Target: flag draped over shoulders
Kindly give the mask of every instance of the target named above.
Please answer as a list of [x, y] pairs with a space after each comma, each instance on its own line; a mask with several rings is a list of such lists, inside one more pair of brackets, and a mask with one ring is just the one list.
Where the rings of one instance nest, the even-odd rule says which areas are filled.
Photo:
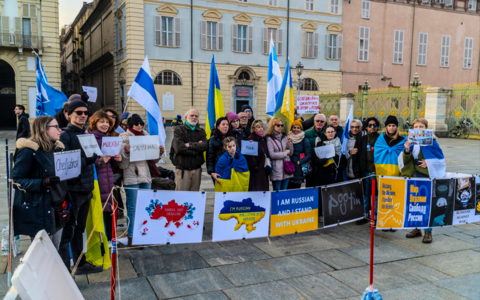
[[385, 139], [385, 133], [382, 133], [378, 138], [375, 144], [374, 151], [374, 161], [375, 165], [376, 175], [381, 176], [400, 176], [399, 160], [399, 156], [402, 152], [404, 148], [405, 137], [401, 136], [402, 141], [392, 147], [388, 145]]
[[[434, 140], [432, 145], [419, 146], [421, 145], [410, 145], [410, 151], [414, 159], [418, 161], [420, 152], [421, 151], [425, 160], [427, 164], [428, 173], [431, 178], [441, 178], [445, 177], [446, 173], [446, 164], [444, 156], [439, 144], [436, 140]], [[404, 169], [403, 151], [398, 158], [400, 170]]]
[[250, 174], [247, 162], [244, 156], [237, 150], [232, 162], [229, 154], [226, 150], [219, 159], [217, 163], [215, 168], [215, 172], [221, 176], [219, 178], [220, 184], [217, 181], [215, 184], [215, 192], [244, 192], [248, 191], [249, 187], [249, 182]]
[[217, 72], [215, 65], [214, 57], [212, 57], [210, 76], [209, 92], [208, 97], [207, 110], [207, 114], [205, 130], [206, 131], [207, 139], [209, 139], [214, 129], [216, 120], [221, 117], [224, 117], [225, 115], [222, 97], [221, 93], [221, 89]]

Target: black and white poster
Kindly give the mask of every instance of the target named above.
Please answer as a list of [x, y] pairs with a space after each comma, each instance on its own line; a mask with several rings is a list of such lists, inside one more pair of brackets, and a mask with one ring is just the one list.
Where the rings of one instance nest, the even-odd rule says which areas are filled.
[[431, 214], [430, 221], [430, 227], [448, 226], [453, 224], [453, 212], [455, 192], [456, 183], [456, 179], [452, 178], [450, 179], [436, 179], [433, 181], [432, 196]]
[[322, 197], [322, 205], [324, 220], [324, 227], [329, 227], [351, 222], [364, 218], [365, 215], [364, 208], [363, 187], [361, 179], [360, 181], [351, 181], [332, 186], [321, 189]]
[[456, 178], [455, 204], [454, 208], [453, 221], [453, 225], [457, 225], [471, 223], [475, 221], [475, 182], [474, 177], [464, 177], [462, 178]]

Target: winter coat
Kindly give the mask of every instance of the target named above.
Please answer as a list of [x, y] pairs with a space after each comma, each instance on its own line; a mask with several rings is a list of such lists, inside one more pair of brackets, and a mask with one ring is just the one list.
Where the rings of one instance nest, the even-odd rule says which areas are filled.
[[54, 115], [54, 117], [57, 121], [58, 124], [61, 129], [62, 127], [62, 129], [68, 126], [69, 122], [68, 121], [65, 117], [64, 113], [64, 109], [63, 109], [59, 111]]
[[[341, 182], [343, 181], [343, 171], [347, 166], [347, 160], [343, 154], [340, 159], [337, 153], [333, 159], [335, 163], [333, 163], [325, 167], [323, 166], [327, 163], [328, 159], [323, 158], [323, 159], [318, 158], [314, 151], [312, 162], [316, 167], [317, 170], [315, 174], [315, 186], [321, 186]], [[319, 141], [315, 147], [325, 146], [324, 141]], [[335, 164], [339, 165], [338, 166], [338, 173], [336, 172], [336, 168]]]
[[54, 209], [61, 208], [64, 201], [68, 201], [67, 181], [62, 181], [56, 185], [48, 189], [41, 188], [41, 182], [48, 177], [55, 176], [54, 152], [61, 152], [65, 146], [61, 142], [57, 141], [54, 150], [50, 152], [45, 152], [40, 149], [38, 144], [25, 138], [20, 138], [16, 143], [17, 151], [14, 157], [15, 164], [12, 173], [12, 178], [14, 183], [15, 193], [13, 207], [13, 223], [15, 235], [25, 235], [34, 236], [39, 231], [44, 229], [48, 234], [52, 235], [62, 228], [56, 228]]
[[250, 176], [249, 191], [269, 191], [269, 185], [268, 176], [266, 173], [264, 168], [266, 159], [265, 155], [269, 158], [268, 148], [266, 140], [255, 133], [252, 133], [248, 138], [248, 140], [257, 141], [259, 145], [258, 148], [258, 156], [253, 156], [249, 155], [245, 156], [247, 161], [250, 172]]
[[365, 135], [365, 131], [360, 131], [360, 133], [355, 136], [351, 134], [351, 132], [348, 133], [347, 148], [347, 152], [346, 156], [348, 163], [346, 171], [346, 174], [349, 179], [351, 179], [355, 178], [355, 174], [354, 174], [352, 157], [349, 152], [351, 150], [356, 147], [355, 146], [356, 142], [358, 138], [360, 138]]
[[336, 136], [334, 137], [337, 137], [341, 139], [341, 138], [343, 134], [344, 129], [340, 126], [336, 126], [338, 127], [334, 127], [334, 128], [336, 132]]
[[88, 165], [85, 154], [78, 139], [77, 135], [81, 135], [85, 134], [85, 129], [83, 129], [71, 124], [67, 124], [69, 125], [61, 131], [60, 140], [65, 147], [65, 151], [76, 150], [81, 150], [81, 180], [72, 180], [68, 181], [68, 186], [69, 192], [73, 192], [81, 194], [88, 194], [92, 192], [94, 188], [94, 170], [93, 163]]
[[[325, 129], [325, 125], [321, 130], [320, 134], [313, 128], [309, 130], [305, 131], [305, 139], [309, 141], [311, 148], [311, 157], [313, 158], [315, 154], [315, 150], [314, 149], [316, 146], [316, 139], [318, 136], [321, 140], [326, 138], [324, 134]], [[313, 171], [308, 175], [306, 176], [310, 177], [314, 177], [317, 172], [317, 167], [313, 165]]]
[[[295, 167], [295, 172], [293, 178], [295, 180], [302, 182], [304, 181], [305, 177], [303, 174], [302, 168], [302, 164], [304, 164], [310, 161], [311, 159], [311, 148], [310, 144], [308, 140], [304, 138], [300, 143], [294, 144], [293, 145], [293, 150], [294, 148], [293, 154], [291, 157], [291, 161], [294, 163]], [[303, 153], [306, 155], [301, 159], [300, 160], [300, 155]], [[300, 165], [297, 164], [298, 161], [300, 161]]]
[[17, 141], [20, 138], [28, 138], [30, 134], [30, 124], [28, 120], [29, 116], [30, 115], [24, 112], [18, 117], [17, 133], [16, 136]]
[[[95, 164], [100, 192], [102, 204], [103, 208], [105, 205], [104, 212], [112, 212], [113, 199], [110, 195], [115, 182], [113, 168], [119, 165], [119, 162], [115, 161], [113, 155], [110, 160], [106, 163], [100, 163], [100, 158], [97, 158]], [[95, 137], [98, 144], [101, 150], [102, 144], [102, 138], [105, 136], [109, 136], [105, 133], [101, 133], [100, 131], [95, 130], [92, 132], [87, 131], [86, 134], [93, 134]], [[105, 206], [107, 199], [108, 199], [109, 204]]]
[[229, 135], [234, 137], [236, 141], [237, 147], [239, 149], [241, 149], [242, 141], [245, 140], [249, 140], [247, 139], [251, 134], [249, 130], [239, 130], [241, 131], [233, 130], [231, 129]]
[[[127, 130], [125, 133], [119, 134], [122, 138], [122, 142], [121, 149], [120, 153], [122, 157], [122, 160], [119, 164], [120, 168], [123, 169], [123, 181], [125, 186], [136, 185], [143, 183], [151, 183], [152, 181], [150, 170], [148, 164], [146, 160], [130, 162], [130, 153], [125, 153], [125, 146], [130, 145], [129, 138], [135, 136], [131, 131]], [[144, 136], [150, 135], [144, 130], [142, 130]]]
[[[208, 145], [205, 131], [197, 124], [193, 130], [186, 124], [180, 126], [176, 126], [174, 131], [173, 146], [175, 152], [174, 157], [174, 164], [177, 169], [184, 170], [195, 170], [201, 168], [205, 161], [203, 153], [208, 150]], [[184, 146], [189, 142], [189, 147]]]
[[[221, 133], [218, 133], [218, 131], [214, 130], [208, 142], [208, 148], [206, 156], [207, 171], [210, 175], [215, 172], [215, 167], [216, 165], [218, 160], [223, 153], [224, 152], [223, 141], [224, 138]], [[230, 135], [229, 132], [225, 135], [225, 137]]]
[[[367, 152], [368, 134], [365, 135], [357, 139], [354, 148], [358, 148], [358, 152], [354, 155], [352, 157], [353, 169], [354, 175], [355, 173], [355, 178], [361, 178], [366, 176], [367, 156]], [[379, 135], [380, 134], [376, 133], [375, 134], [378, 139]], [[369, 146], [374, 147], [375, 145], [374, 143]]]
[[[291, 161], [290, 156], [294, 155], [293, 154], [293, 143], [289, 142], [286, 135], [282, 134], [281, 141], [280, 141], [272, 136], [267, 137], [267, 142], [268, 152], [269, 152], [273, 170], [272, 174], [270, 176], [270, 181], [279, 181], [291, 178], [293, 177], [293, 173], [289, 175], [285, 173], [284, 168], [284, 161]], [[288, 156], [285, 150], [290, 149], [290, 153]]]

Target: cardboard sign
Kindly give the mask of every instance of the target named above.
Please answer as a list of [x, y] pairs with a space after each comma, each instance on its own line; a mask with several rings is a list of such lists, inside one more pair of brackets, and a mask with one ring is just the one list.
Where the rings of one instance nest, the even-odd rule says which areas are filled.
[[298, 105], [297, 113], [300, 114], [314, 114], [318, 113], [319, 107], [319, 96], [318, 96], [299, 95], [301, 96], [297, 96], [297, 107]]
[[88, 102], [96, 102], [97, 98], [97, 88], [95, 87], [82, 86], [84, 92], [86, 92], [89, 97]]
[[120, 153], [122, 141], [122, 137], [114, 137], [108, 136], [106, 137], [102, 137], [102, 148], [101, 146], [102, 155], [111, 155], [112, 157]]
[[98, 156], [102, 156], [102, 152], [98, 144], [94, 135], [92, 134], [86, 134], [84, 135], [79, 135], [77, 136], [87, 158], [92, 157], [95, 152]]
[[131, 147], [130, 150], [130, 161], [132, 162], [146, 160], [158, 160], [160, 156], [159, 143], [159, 138], [157, 134], [153, 136], [129, 136], [129, 142]]
[[429, 179], [412, 178], [407, 180], [406, 209], [404, 224], [404, 228], [428, 228], [431, 211], [432, 191], [432, 181]]
[[314, 148], [315, 150], [315, 152], [318, 158], [322, 159], [323, 158], [331, 158], [335, 157], [335, 146], [332, 144], [328, 145]]
[[363, 185], [361, 180], [357, 181], [349, 182], [327, 187], [322, 189], [322, 201], [324, 221], [324, 227], [330, 227], [355, 221], [364, 218], [365, 215], [364, 210]]
[[258, 142], [254, 141], [251, 142], [247, 140], [242, 140], [241, 143], [241, 153], [244, 155], [258, 156]]
[[65, 180], [78, 177], [81, 172], [81, 154], [80, 150], [70, 151], [60, 152], [54, 153], [55, 169], [55, 175], [59, 177], [61, 181]]
[[378, 208], [377, 229], [388, 229], [395, 228], [399, 229], [403, 228], [405, 216], [405, 204], [406, 184], [406, 180], [402, 178], [388, 177], [381, 177], [379, 180], [379, 199]]
[[409, 129], [408, 137], [408, 141], [413, 145], [418, 145], [422, 146], [432, 145], [433, 143], [433, 129]]

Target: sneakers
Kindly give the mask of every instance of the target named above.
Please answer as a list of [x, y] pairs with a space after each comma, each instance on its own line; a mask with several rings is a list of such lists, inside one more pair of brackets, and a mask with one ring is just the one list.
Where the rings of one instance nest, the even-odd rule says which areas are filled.
[[425, 232], [425, 235], [422, 241], [422, 243], [431, 243], [433, 239], [432, 236], [432, 232]]
[[371, 222], [367, 219], [366, 218], [356, 221], [356, 225], [362, 225], [368, 223], [369, 223]]
[[417, 229], [415, 229], [410, 232], [406, 234], [406, 238], [412, 238], [421, 237], [422, 235], [421, 230]]
[[87, 274], [98, 273], [103, 271], [103, 267], [101, 266], [95, 266], [87, 262], [85, 262], [84, 265], [78, 267], [75, 273], [75, 275], [80, 275]]

